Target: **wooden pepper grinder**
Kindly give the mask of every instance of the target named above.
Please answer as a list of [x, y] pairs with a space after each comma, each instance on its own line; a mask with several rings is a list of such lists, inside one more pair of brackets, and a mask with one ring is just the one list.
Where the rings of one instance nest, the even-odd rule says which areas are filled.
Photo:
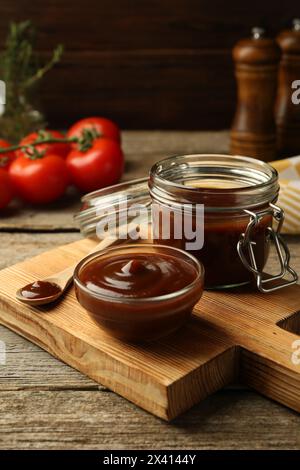
[[252, 31], [252, 37], [238, 42], [233, 50], [233, 58], [235, 62], [235, 71], [238, 89], [238, 103], [231, 131], [231, 154], [255, 157], [265, 161], [273, 160], [276, 156], [276, 127], [274, 115], [274, 110], [277, 88], [278, 65], [280, 58], [280, 49], [274, 40], [266, 37], [264, 29], [255, 27]]
[[282, 51], [282, 57], [279, 69], [279, 86], [276, 107], [276, 117], [278, 140], [278, 149], [280, 157], [284, 157], [300, 154], [300, 104], [293, 103], [292, 96], [295, 91], [292, 87], [293, 82], [300, 79], [300, 18], [293, 20], [293, 28], [288, 30], [282, 31], [279, 35], [277, 39]]

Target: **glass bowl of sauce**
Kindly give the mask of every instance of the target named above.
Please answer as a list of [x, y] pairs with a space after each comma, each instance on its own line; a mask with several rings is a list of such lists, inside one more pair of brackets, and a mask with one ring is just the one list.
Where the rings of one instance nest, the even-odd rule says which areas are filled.
[[103, 252], [93, 253], [82, 260], [75, 269], [74, 280], [76, 295], [79, 302], [97, 323], [110, 334], [122, 340], [137, 342], [156, 339], [169, 334], [181, 327], [190, 317], [194, 306], [202, 297], [204, 282], [204, 269], [202, 265], [194, 256], [179, 249], [162, 245], [141, 244], [114, 247]]

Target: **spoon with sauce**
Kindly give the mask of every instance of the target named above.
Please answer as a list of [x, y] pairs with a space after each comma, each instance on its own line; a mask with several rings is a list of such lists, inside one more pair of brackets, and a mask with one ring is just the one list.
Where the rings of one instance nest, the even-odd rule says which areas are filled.
[[[31, 306], [39, 306], [51, 303], [59, 299], [70, 285], [73, 281], [74, 270], [78, 263], [76, 263], [64, 270], [42, 280], [37, 280], [32, 283], [28, 284], [21, 288], [16, 293], [16, 298], [20, 301]], [[97, 251], [103, 250], [117, 243], [120, 243], [121, 234], [122, 232], [127, 233], [126, 223], [124, 227], [119, 227], [119, 238], [113, 238], [108, 236], [101, 241], [90, 253], [91, 254]], [[141, 237], [147, 236], [149, 228], [147, 224], [139, 224], [139, 232]], [[123, 244], [130, 241], [130, 230], [127, 239], [122, 239]], [[133, 230], [137, 230], [135, 226]]]

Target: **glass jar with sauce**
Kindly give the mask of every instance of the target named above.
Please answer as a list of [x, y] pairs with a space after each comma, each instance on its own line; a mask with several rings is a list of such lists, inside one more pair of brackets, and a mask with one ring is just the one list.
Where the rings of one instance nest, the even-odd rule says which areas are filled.
[[[149, 186], [152, 203], [152, 213], [155, 203], [156, 209], [153, 219], [153, 241], [189, 251], [204, 264], [206, 274], [205, 287], [212, 288], [234, 287], [248, 283], [255, 278], [259, 290], [267, 292], [297, 281], [297, 274], [289, 265], [289, 253], [288, 248], [279, 233], [283, 220], [283, 211], [275, 205], [279, 191], [278, 176], [276, 170], [264, 162], [246, 157], [209, 155], [191, 155], [177, 156], [160, 161], [153, 166], [150, 173]], [[190, 240], [185, 237], [185, 229], [181, 227], [182, 238], [174, 237], [177, 222], [181, 224], [188, 223], [194, 231], [202, 230], [204, 237], [203, 247], [191, 251], [187, 247], [187, 243], [191, 246]], [[271, 239], [275, 242], [280, 264], [280, 272], [273, 276], [263, 273], [268, 255]], [[195, 212], [202, 207], [203, 211], [203, 219], [200, 226]], [[164, 233], [164, 223], [169, 218], [170, 227], [168, 238]], [[182, 219], [175, 218], [177, 213], [185, 213]], [[280, 282], [278, 281], [289, 274], [289, 280]]]
[[[152, 237], [154, 242], [179, 248], [189, 251], [203, 263], [206, 271], [205, 288], [221, 288], [237, 286], [248, 283], [255, 278], [258, 289], [263, 292], [268, 292], [296, 282], [298, 278], [296, 273], [289, 265], [290, 256], [288, 248], [280, 234], [284, 216], [283, 211], [275, 205], [278, 197], [279, 188], [277, 171], [268, 164], [252, 158], [212, 154], [214, 155], [189, 155], [172, 157], [156, 163], [150, 171], [150, 177], [123, 183], [85, 195], [82, 199], [83, 205], [82, 210], [74, 217], [84, 236], [93, 237], [97, 236], [97, 225], [108, 217], [117, 215], [119, 228], [136, 217], [135, 207], [141, 205], [147, 209], [143, 223], [151, 225], [152, 219]], [[184, 211], [194, 231], [203, 230], [204, 244], [196, 250], [190, 250], [187, 239], [183, 236], [176, 238], [174, 233], [178, 223], [175, 214]], [[272, 240], [277, 251], [280, 269], [277, 275], [269, 275], [263, 271], [268, 255]], [[170, 236], [163, 237], [159, 213], [170, 213]], [[200, 205], [203, 209], [203, 220], [198, 228], [195, 213]]]

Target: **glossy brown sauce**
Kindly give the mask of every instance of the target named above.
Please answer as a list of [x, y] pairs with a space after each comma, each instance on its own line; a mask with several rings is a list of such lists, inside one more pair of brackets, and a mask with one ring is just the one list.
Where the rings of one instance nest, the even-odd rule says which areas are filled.
[[92, 319], [97, 323], [108, 333], [123, 340], [137, 342], [156, 339], [171, 333], [181, 327], [191, 316], [193, 307], [200, 300], [203, 290], [203, 281], [204, 273], [202, 267], [198, 263], [183, 252], [178, 252], [167, 247], [156, 247], [149, 245], [132, 246], [130, 247], [123, 246], [95, 256], [75, 270], [75, 290], [78, 301], [89, 313]]
[[27, 299], [40, 299], [56, 295], [60, 293], [61, 289], [57, 284], [46, 281], [36, 281], [23, 287], [20, 292], [23, 297]]
[[174, 256], [170, 256], [165, 254], [145, 254], [139, 253], [135, 254], [133, 258], [131, 253], [125, 254], [125, 253], [110, 259], [97, 259], [87, 264], [80, 272], [80, 281], [91, 291], [97, 294], [108, 295], [113, 295], [119, 297], [142, 298], [162, 296], [168, 294], [179, 291], [193, 282], [197, 275], [196, 269], [188, 262]]
[[[203, 249], [193, 254], [204, 264], [206, 271], [206, 287], [232, 286], [246, 283], [253, 280], [253, 274], [246, 269], [242, 263], [237, 251], [237, 245], [242, 233], [244, 233], [249, 221], [249, 217], [243, 217], [236, 220], [226, 220], [226, 218], [219, 224], [206, 220], [204, 227], [204, 244]], [[253, 229], [252, 236], [252, 241], [255, 243], [254, 250], [259, 270], [262, 270], [265, 264], [269, 249], [268, 236], [267, 228], [271, 225], [271, 218], [267, 216]], [[249, 261], [248, 256], [246, 251], [245, 256]]]

